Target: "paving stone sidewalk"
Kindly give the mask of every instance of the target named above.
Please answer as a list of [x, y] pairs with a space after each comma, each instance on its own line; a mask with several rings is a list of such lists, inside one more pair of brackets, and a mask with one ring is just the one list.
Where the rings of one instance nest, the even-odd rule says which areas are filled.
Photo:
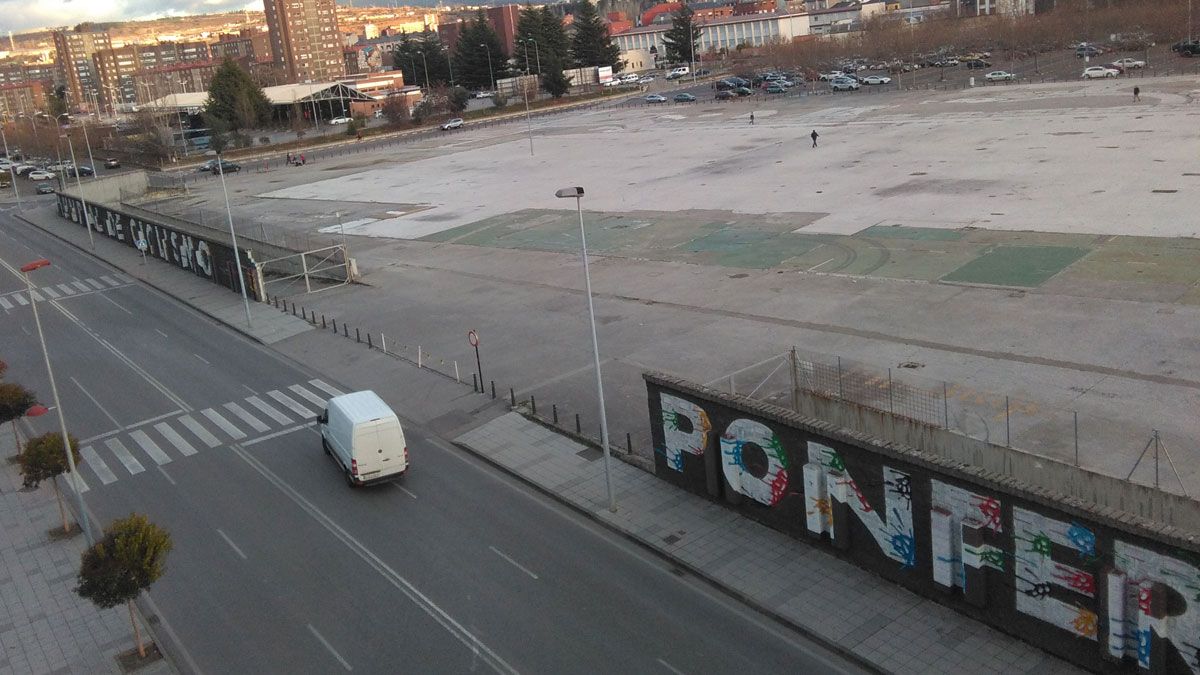
[[[16, 444], [8, 427], [0, 435], [0, 675], [31, 675], [67, 673], [93, 674], [122, 672], [114, 656], [135, 646], [132, 628], [124, 608], [100, 610], [74, 592], [81, 553], [86, 545], [82, 534], [63, 540], [52, 540], [47, 531], [62, 525], [53, 487], [45, 482], [37, 490], [23, 491], [18, 466], [7, 459], [15, 454]], [[167, 661], [161, 660], [137, 671], [139, 675], [164, 675], [175, 672]], [[64, 488], [64, 499], [72, 494]]]
[[454, 440], [487, 460], [618, 530], [667, 555], [752, 604], [876, 668], [894, 673], [1077, 673], [1084, 672], [1059, 659], [832, 556], [818, 548], [755, 523], [726, 508], [680, 490], [642, 470], [613, 459], [612, 470], [618, 511], [608, 511], [603, 462], [600, 453], [513, 412], [491, 420]]

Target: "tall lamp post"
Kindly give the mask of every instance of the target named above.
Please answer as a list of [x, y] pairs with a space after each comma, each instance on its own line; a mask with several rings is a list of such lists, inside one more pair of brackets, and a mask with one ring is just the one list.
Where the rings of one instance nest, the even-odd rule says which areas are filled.
[[10, 166], [9, 169], [11, 182], [17, 201], [18, 210], [23, 210], [16, 178], [15, 165], [12, 161], [4, 129], [5, 123], [0, 121], [0, 137], [3, 141], [3, 145], [5, 153], [5, 157], [9, 159]]
[[89, 234], [89, 241], [92, 249], [95, 249], [94, 235], [93, 235], [85, 197], [80, 177], [81, 173], [76, 163], [72, 140], [68, 133], [64, 135], [68, 141], [72, 166], [77, 180], [77, 184], [82, 210], [82, 217], [83, 223]]
[[[536, 39], [530, 38], [517, 40], [526, 46], [526, 61], [528, 62], [527, 53], [527, 42], [532, 42], [535, 48], [535, 60], [539, 76], [542, 76], [542, 70], [540, 64], [540, 51]], [[527, 70], [528, 68], [528, 63], [527, 64]]]
[[480, 43], [480, 46], [485, 48], [487, 55], [489, 66], [489, 71], [491, 79], [491, 91], [495, 92], [496, 88], [494, 73], [492, 66], [492, 62], [490, 54], [490, 47], [485, 43]]
[[54, 403], [58, 415], [63, 444], [71, 477], [71, 484], [77, 498], [79, 509], [78, 518], [89, 546], [93, 543], [93, 539], [72, 450], [65, 422], [65, 418], [57, 390], [46, 343], [37, 307], [38, 301], [34, 300], [34, 288], [30, 276], [31, 272], [51, 264], [48, 259], [40, 259], [20, 267], [26, 281], [39, 339], [43, 352]]
[[606, 483], [610, 512], [616, 512], [616, 505], [611, 475], [610, 448], [603, 389], [595, 318], [587, 253], [586, 237], [581, 208], [581, 199], [584, 194], [583, 187], [568, 187], [556, 190], [556, 198], [576, 198], [580, 227], [583, 265], [585, 274], [585, 282], [591, 331], [601, 427], [601, 440], [603, 448]]
[[224, 196], [233, 249], [235, 254], [235, 264], [237, 271], [247, 324], [249, 330], [253, 329], [243, 270], [240, 261], [240, 252], [238, 247], [224, 173], [223, 166], [224, 161], [221, 157], [219, 152], [209, 150], [206, 154], [215, 156]]

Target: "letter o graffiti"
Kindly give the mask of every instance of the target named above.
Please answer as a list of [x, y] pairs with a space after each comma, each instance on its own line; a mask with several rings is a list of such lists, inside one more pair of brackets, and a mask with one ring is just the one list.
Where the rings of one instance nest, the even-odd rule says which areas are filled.
[[[736, 491], [765, 505], [772, 506], [779, 502], [788, 487], [787, 459], [780, 440], [770, 428], [758, 422], [746, 419], [737, 419], [730, 423], [721, 437], [722, 466], [727, 483]], [[765, 459], [765, 470], [760, 477], [752, 473], [747, 465], [747, 455], [752, 446], [757, 446]]]
[[212, 257], [207, 242], [200, 240], [195, 251], [195, 260], [197, 267], [203, 271], [207, 277], [211, 278], [213, 273], [212, 268]]

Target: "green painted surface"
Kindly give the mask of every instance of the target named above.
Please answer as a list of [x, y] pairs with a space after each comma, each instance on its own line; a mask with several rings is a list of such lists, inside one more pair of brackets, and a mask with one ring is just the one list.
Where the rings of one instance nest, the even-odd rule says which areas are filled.
[[1090, 249], [1058, 246], [997, 246], [942, 278], [949, 281], [1005, 286], [1037, 287], [1088, 253]]
[[956, 241], [962, 239], [964, 235], [963, 231], [937, 228], [907, 227], [898, 227], [875, 225], [853, 235], [855, 237], [889, 238], [928, 241]]

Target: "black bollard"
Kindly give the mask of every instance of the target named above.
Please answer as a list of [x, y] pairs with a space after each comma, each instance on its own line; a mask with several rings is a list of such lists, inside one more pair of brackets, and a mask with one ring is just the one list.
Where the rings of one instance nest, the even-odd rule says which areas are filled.
[[531, 410], [533, 415], [537, 415], [536, 400], [532, 394], [530, 398], [531, 406]]
[[510, 405], [515, 408], [515, 394], [514, 389], [510, 387]]
[[581, 434], [581, 428], [580, 417], [577, 412], [575, 415], [575, 426], [577, 434]]
[[477, 375], [474, 373], [472, 373], [473, 392], [477, 392], [478, 390]]
[[559, 422], [557, 408], [556, 404], [552, 404], [552, 412], [553, 423], [556, 427]]
[[356, 327], [356, 343], [361, 343], [361, 338], [360, 329]]
[[494, 380], [491, 380], [491, 398], [494, 400], [496, 397], [496, 391], [495, 384]]

